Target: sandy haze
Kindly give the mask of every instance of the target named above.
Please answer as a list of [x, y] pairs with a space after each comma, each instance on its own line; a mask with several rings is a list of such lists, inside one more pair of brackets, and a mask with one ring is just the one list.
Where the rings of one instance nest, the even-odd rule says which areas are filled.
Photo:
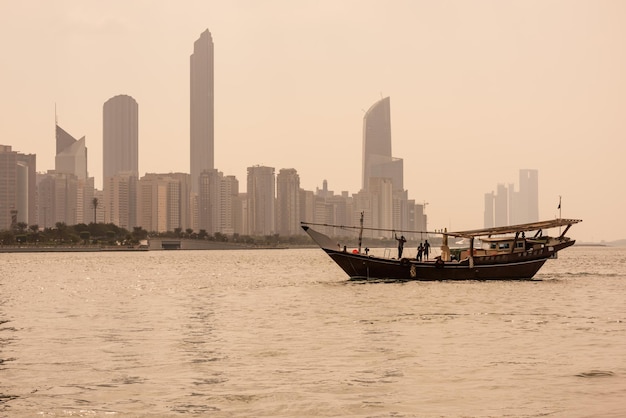
[[139, 172], [189, 171], [189, 58], [198, 35], [208, 27], [215, 43], [215, 166], [226, 175], [235, 175], [245, 189], [246, 167], [258, 164], [299, 170], [302, 188], [314, 191], [327, 178], [330, 190], [357, 192], [361, 183], [362, 113], [383, 96], [391, 96], [393, 156], [405, 159], [405, 185], [412, 200], [428, 202], [429, 228], [469, 229], [483, 226], [483, 194], [496, 189], [498, 183], [518, 183], [519, 168], [539, 169], [540, 218], [556, 217], [558, 201], [562, 195], [563, 216], [585, 220], [570, 231], [573, 238], [598, 241], [626, 238], [624, 182], [626, 178], [626, 1], [517, 1], [334, 1], [296, 2], [288, 0], [258, 1], [44, 1], [2, 2], [0, 17], [0, 45], [3, 53], [0, 71], [0, 142], [24, 153], [36, 153], [38, 172], [54, 168], [54, 111], [56, 102], [59, 124], [75, 137], [86, 136], [90, 171], [100, 189], [102, 182], [102, 105], [116, 94], [129, 94], [139, 102]]

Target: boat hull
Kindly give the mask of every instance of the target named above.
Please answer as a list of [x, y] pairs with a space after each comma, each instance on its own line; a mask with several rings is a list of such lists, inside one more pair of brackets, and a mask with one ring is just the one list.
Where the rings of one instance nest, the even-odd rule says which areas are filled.
[[566, 239], [556, 240], [542, 247], [519, 252], [509, 252], [486, 256], [476, 256], [471, 260], [444, 262], [440, 259], [431, 261], [421, 261], [405, 258], [401, 259], [385, 258], [340, 250], [330, 238], [307, 227], [305, 230], [340, 268], [353, 280], [398, 280], [402, 281], [415, 280], [427, 281], [444, 280], [531, 280], [549, 258], [554, 258], [559, 251], [574, 244], [574, 240]]
[[421, 262], [405, 259], [401, 260], [387, 259], [340, 252], [326, 249], [325, 251], [350, 278], [356, 280], [421, 280], [425, 281], [442, 280], [524, 280], [531, 279], [546, 262], [547, 258], [525, 260], [503, 264], [494, 263], [484, 264], [477, 264], [472, 267], [467, 263], [457, 263], [453, 262], [440, 264], [433, 262]]

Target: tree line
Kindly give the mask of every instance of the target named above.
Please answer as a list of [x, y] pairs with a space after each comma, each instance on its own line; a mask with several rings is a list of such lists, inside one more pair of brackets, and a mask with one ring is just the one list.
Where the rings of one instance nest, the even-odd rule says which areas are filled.
[[197, 232], [190, 228], [185, 229], [179, 228], [166, 232], [149, 232], [141, 227], [133, 227], [132, 231], [127, 230], [112, 223], [96, 223], [69, 225], [63, 222], [57, 222], [54, 227], [47, 227], [42, 229], [37, 225], [28, 225], [23, 222], [19, 222], [10, 230], [0, 231], [0, 245], [12, 246], [17, 245], [39, 245], [44, 246], [67, 245], [115, 245], [134, 246], [139, 245], [141, 241], [154, 237], [202, 240], [253, 245], [311, 245], [312, 241], [308, 235], [281, 236], [276, 234], [261, 236], [255, 236], [235, 234], [229, 235], [218, 232], [210, 234], [202, 228]]

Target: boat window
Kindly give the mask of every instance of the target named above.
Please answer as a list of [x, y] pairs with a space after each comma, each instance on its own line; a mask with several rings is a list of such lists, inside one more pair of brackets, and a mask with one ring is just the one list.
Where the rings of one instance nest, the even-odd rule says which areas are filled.
[[516, 244], [516, 248], [522, 248], [524, 247], [524, 243], [522, 242], [517, 242]]
[[496, 248], [496, 243], [491, 243], [489, 248], [492, 249], [496, 249], [497, 247]]
[[506, 249], [510, 248], [510, 246], [508, 242], [506, 243], [500, 243], [499, 245], [499, 249]]

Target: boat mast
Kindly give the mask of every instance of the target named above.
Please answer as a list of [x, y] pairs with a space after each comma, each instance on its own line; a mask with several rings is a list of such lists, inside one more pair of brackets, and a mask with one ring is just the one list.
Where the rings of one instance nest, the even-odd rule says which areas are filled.
[[360, 215], [360, 225], [358, 243], [358, 251], [359, 255], [361, 253], [362, 239], [363, 229], [364, 211], [362, 211]]

